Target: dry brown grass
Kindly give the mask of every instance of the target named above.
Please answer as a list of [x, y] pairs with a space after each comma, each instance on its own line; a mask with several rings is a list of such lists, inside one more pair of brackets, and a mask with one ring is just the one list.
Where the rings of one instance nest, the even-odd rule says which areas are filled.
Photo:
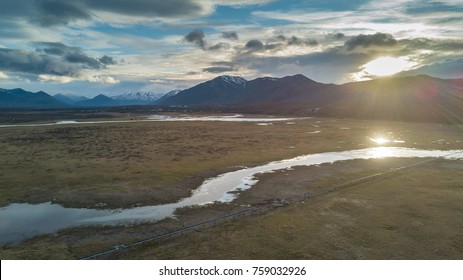
[[[463, 149], [463, 131], [456, 125], [425, 124], [313, 118], [297, 121], [293, 124], [279, 123], [269, 126], [258, 126], [253, 123], [194, 122], [154, 122], [44, 127], [25, 127], [0, 129], [0, 155], [2, 162], [0, 169], [0, 205], [6, 205], [10, 202], [41, 202], [52, 201], [69, 206], [84, 207], [104, 202], [109, 207], [128, 207], [137, 203], [152, 204], [171, 202], [186, 196], [206, 178], [240, 166], [250, 166], [310, 153], [363, 148], [374, 146], [369, 137], [380, 135], [406, 140], [403, 146], [430, 149]], [[462, 258], [461, 208], [457, 202], [461, 200], [461, 162], [442, 162], [413, 169], [412, 173], [386, 177], [368, 184], [363, 184], [313, 199], [308, 203], [292, 205], [261, 216], [255, 216], [239, 222], [226, 224], [152, 247], [148, 246], [112, 256], [118, 258], [285, 258]], [[338, 182], [367, 175], [389, 168], [389, 163], [366, 161], [360, 161], [355, 165], [342, 163], [320, 167], [299, 168], [264, 176], [256, 187], [240, 195], [240, 199], [229, 205], [216, 205], [207, 209], [194, 209], [179, 212], [179, 220], [168, 220], [155, 224], [136, 225], [128, 227], [99, 227], [68, 229], [55, 236], [39, 237], [18, 245], [3, 245], [0, 250], [0, 257], [4, 259], [47, 258], [60, 259], [81, 257], [117, 244], [145, 238], [183, 225], [225, 214], [241, 204], [253, 204], [307, 190], [323, 188]], [[390, 164], [403, 164], [408, 160], [394, 160]], [[321, 129], [319, 134], [309, 133]]]
[[461, 203], [463, 196], [463, 165], [461, 161], [446, 161], [440, 160], [387, 176], [374, 181], [353, 186], [282, 208], [277, 209], [262, 216], [254, 216], [241, 220], [227, 223], [163, 243], [136, 249], [120, 254], [118, 258], [175, 259], [463, 259], [463, 207]]
[[[206, 178], [240, 166], [250, 166], [310, 153], [368, 147], [373, 145], [368, 138], [376, 133], [394, 137], [401, 137], [406, 141], [404, 145], [420, 148], [457, 148], [463, 145], [458, 139], [462, 139], [460, 130], [456, 127], [433, 124], [413, 124], [389, 122], [377, 122], [353, 120], [311, 119], [298, 121], [291, 126], [283, 122], [268, 126], [258, 126], [252, 123], [194, 122], [154, 122], [69, 126], [2, 128], [0, 136], [0, 154], [2, 161], [0, 168], [0, 178], [2, 185], [0, 192], [0, 206], [13, 202], [30, 202], [34, 203], [52, 201], [68, 206], [91, 207], [99, 203], [105, 203], [110, 207], [129, 207], [137, 203], [154, 204], [171, 202], [186, 196]], [[432, 142], [443, 138], [447, 144], [442, 145]], [[322, 130], [320, 134], [310, 134], [316, 130]]]

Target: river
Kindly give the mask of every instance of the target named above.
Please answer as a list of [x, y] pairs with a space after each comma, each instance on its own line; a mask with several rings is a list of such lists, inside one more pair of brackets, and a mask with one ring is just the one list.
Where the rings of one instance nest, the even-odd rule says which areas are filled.
[[377, 147], [364, 149], [321, 153], [305, 155], [285, 160], [271, 162], [267, 164], [250, 168], [245, 168], [235, 171], [222, 174], [216, 177], [205, 180], [198, 188], [193, 191], [190, 197], [184, 198], [175, 203], [126, 209], [103, 210], [93, 209], [67, 208], [49, 202], [39, 204], [13, 203], [0, 209], [0, 243], [15, 243], [34, 236], [53, 233], [61, 229], [78, 226], [91, 225], [107, 225], [128, 224], [146, 221], [157, 221], [174, 215], [175, 210], [182, 207], [207, 204], [215, 201], [224, 202], [229, 202], [236, 198], [234, 191], [249, 189], [258, 182], [254, 175], [299, 166], [308, 166], [347, 160], [381, 158], [430, 158], [463, 159], [463, 150], [421, 150], [399, 147]]

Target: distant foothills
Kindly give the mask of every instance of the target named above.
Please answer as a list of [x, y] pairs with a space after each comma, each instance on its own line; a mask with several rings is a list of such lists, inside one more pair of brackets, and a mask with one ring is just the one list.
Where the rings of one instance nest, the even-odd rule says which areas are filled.
[[416, 121], [463, 122], [463, 79], [441, 79], [424, 75], [405, 77], [384, 78], [340, 85], [319, 83], [299, 74], [280, 78], [261, 77], [250, 81], [240, 77], [230, 76], [221, 76], [184, 90], [176, 90], [162, 95], [149, 92], [131, 92], [113, 97], [99, 95], [91, 99], [81, 96], [59, 94], [52, 96], [42, 91], [34, 93], [19, 89], [0, 89], [0, 109], [99, 108], [142, 105], [163, 108], [178, 108], [216, 112], [229, 112], [296, 115], [315, 115], [337, 117]]

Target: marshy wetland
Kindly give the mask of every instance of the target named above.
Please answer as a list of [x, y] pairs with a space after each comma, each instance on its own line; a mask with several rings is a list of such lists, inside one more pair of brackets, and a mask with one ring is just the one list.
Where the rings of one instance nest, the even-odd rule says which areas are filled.
[[[220, 121], [224, 116], [188, 116], [188, 121], [178, 119], [178, 114], [166, 118], [142, 116], [134, 119], [87, 120], [83, 123], [62, 122], [57, 125], [2, 127], [0, 136], [1, 170], [0, 205], [4, 208], [22, 203], [94, 209], [102, 211], [131, 211], [149, 206], [173, 204], [189, 196], [204, 180], [224, 173], [261, 166], [271, 162], [319, 153], [372, 149], [384, 153], [367, 159], [343, 160], [332, 163], [322, 162], [309, 166], [300, 166], [257, 175], [258, 181], [251, 189], [234, 192], [237, 197], [233, 201], [178, 209], [173, 217], [156, 222], [142, 222], [125, 225], [95, 225], [67, 228], [53, 234], [37, 236], [19, 243], [2, 244], [0, 258], [79, 258], [122, 243], [130, 242], [239, 211], [244, 208], [269, 203], [275, 200], [330, 187], [337, 184], [408, 165], [412, 167], [305, 200], [280, 207], [266, 213], [222, 224], [160, 243], [148, 244], [106, 256], [112, 258], [245, 258], [461, 258], [463, 245], [462, 233], [463, 217], [458, 199], [463, 195], [463, 165], [462, 160], [441, 158], [413, 166], [429, 158], [387, 158], [387, 147], [450, 151], [463, 149], [463, 129], [455, 125], [315, 118], [273, 118], [269, 116], [232, 116], [233, 121]], [[54, 120], [49, 123], [73, 120]], [[236, 244], [245, 244], [246, 250]], [[207, 121], [196, 117], [208, 117]], [[247, 121], [235, 121], [244, 117]]]

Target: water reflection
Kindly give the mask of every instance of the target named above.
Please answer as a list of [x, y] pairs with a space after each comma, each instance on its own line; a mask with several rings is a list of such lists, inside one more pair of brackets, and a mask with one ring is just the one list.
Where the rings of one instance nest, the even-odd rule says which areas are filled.
[[373, 137], [375, 138], [370, 137], [369, 139], [375, 143], [379, 145], [383, 145], [389, 143], [394, 143], [398, 144], [401, 143], [405, 143], [405, 141], [398, 139], [393, 139], [393, 140], [383, 137]]
[[377, 147], [365, 149], [323, 153], [306, 155], [284, 160], [271, 162], [267, 164], [250, 168], [244, 168], [236, 171], [225, 173], [217, 177], [205, 180], [190, 196], [175, 203], [161, 205], [140, 207], [129, 209], [105, 210], [65, 208], [57, 204], [45, 203], [36, 205], [24, 204], [11, 204], [6, 207], [0, 208], [0, 243], [17, 242], [38, 235], [52, 233], [64, 228], [83, 225], [102, 224], [125, 224], [143, 221], [151, 221], [160, 220], [173, 215], [176, 209], [187, 206], [202, 205], [216, 201], [229, 202], [236, 198], [235, 191], [240, 190], [247, 190], [257, 183], [256, 174], [274, 171], [299, 166], [308, 166], [347, 160], [394, 157], [395, 158], [404, 157], [408, 158], [415, 157], [421, 158], [430, 157], [434, 158], [439, 157], [449, 159], [463, 159], [463, 150], [452, 150], [448, 151], [438, 150], [418, 150], [400, 147]]
[[394, 157], [394, 149], [389, 147], [379, 147], [371, 151], [371, 157], [374, 158], [381, 158]]
[[306, 119], [308, 118], [290, 118], [258, 117], [245, 117], [238, 115], [212, 116], [192, 116], [184, 115], [180, 116], [158, 115], [151, 115], [146, 117], [146, 119], [132, 120], [111, 120], [89, 121], [61, 120], [59, 121], [48, 123], [16, 124], [0, 125], [0, 128], [21, 127], [33, 127], [48, 126], [71, 125], [96, 124], [115, 123], [151, 122], [164, 121], [211, 121], [234, 122], [258, 122], [262, 123], [288, 121]]
[[370, 138], [371, 141], [375, 142], [375, 143], [380, 145], [385, 144], [390, 142], [392, 141], [383, 137], [377, 137], [375, 138]]

